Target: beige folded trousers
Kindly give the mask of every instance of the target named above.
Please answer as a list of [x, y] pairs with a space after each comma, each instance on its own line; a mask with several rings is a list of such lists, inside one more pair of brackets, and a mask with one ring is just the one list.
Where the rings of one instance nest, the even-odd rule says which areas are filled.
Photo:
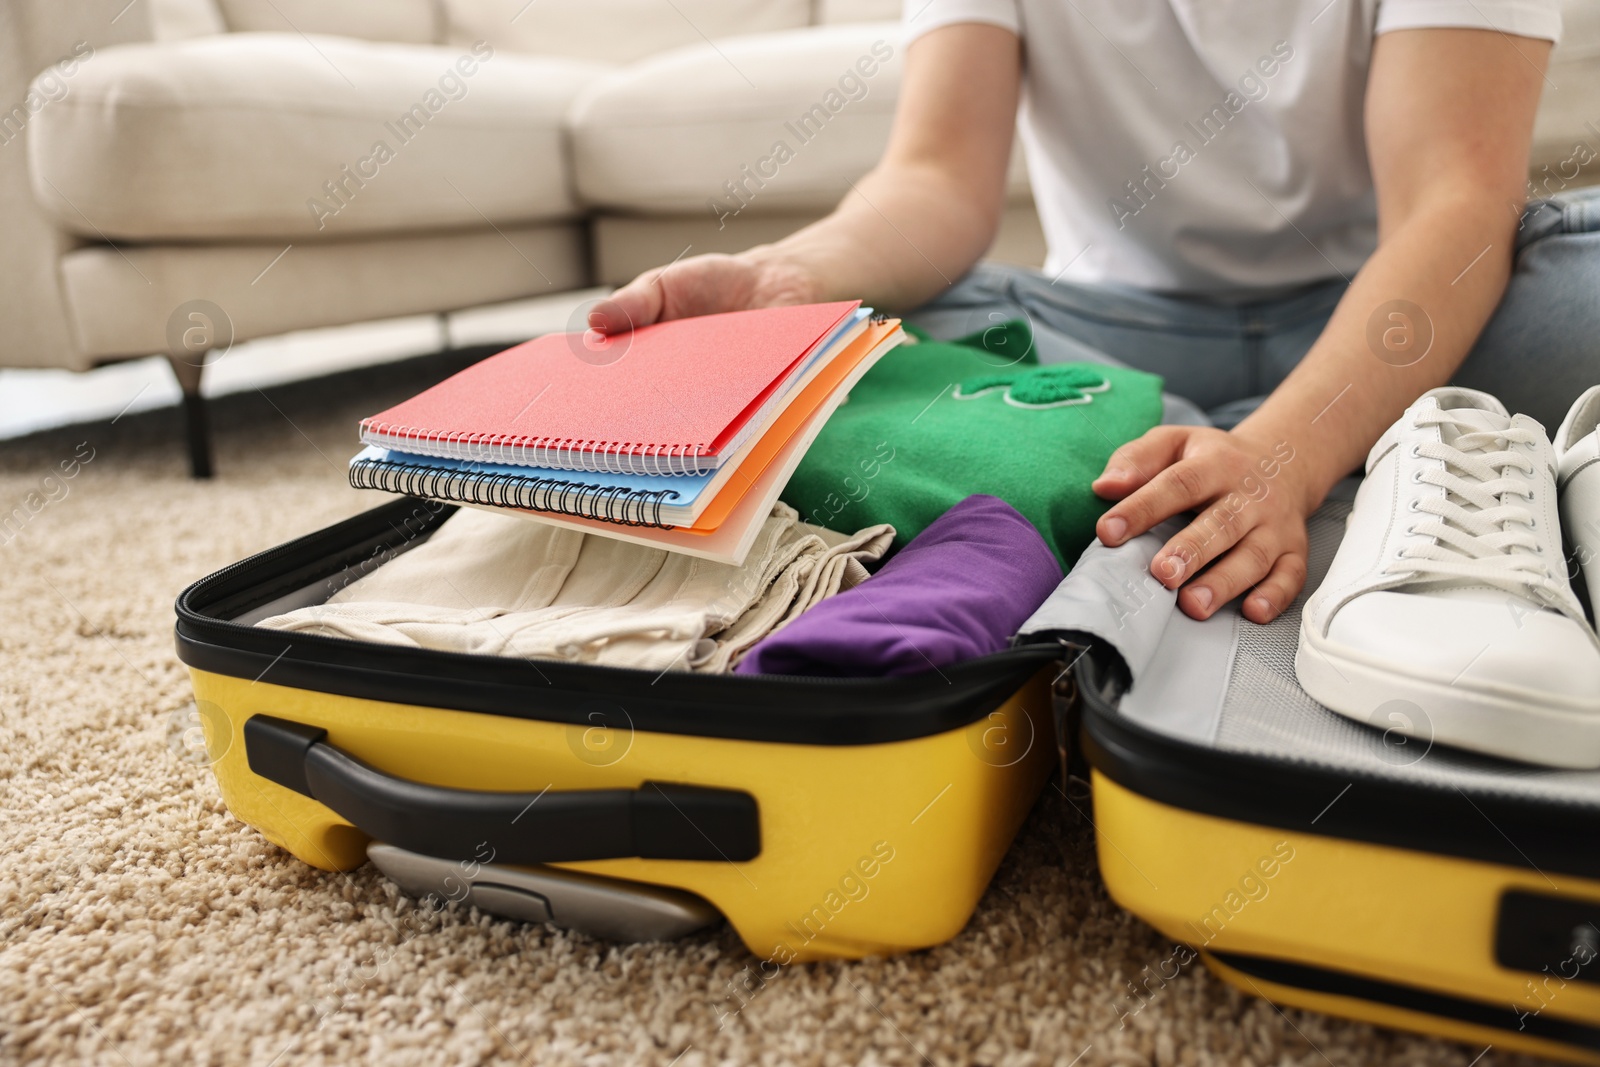
[[558, 527], [527, 518], [463, 508], [445, 522], [430, 539], [335, 594], [328, 602], [266, 619], [258, 625], [284, 630], [471, 654], [550, 659], [661, 671], [672, 669], [725, 673], [743, 651], [819, 602], [868, 578], [865, 563], [882, 558], [894, 538], [894, 527], [879, 524], [849, 536], [800, 522], [795, 510], [779, 502], [765, 522], [743, 566], [723, 564]]

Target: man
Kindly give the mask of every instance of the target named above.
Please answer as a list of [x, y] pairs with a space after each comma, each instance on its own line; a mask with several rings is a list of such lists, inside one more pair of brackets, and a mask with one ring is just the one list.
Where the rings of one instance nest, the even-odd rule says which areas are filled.
[[[703, 255], [642, 275], [596, 309], [590, 323], [603, 330], [737, 308], [859, 297], [877, 308], [917, 308], [933, 324], [1028, 316], [1044, 359], [1112, 359], [1164, 375], [1167, 390], [1209, 409], [1217, 426], [1163, 425], [1118, 450], [1093, 489], [1115, 503], [1098, 522], [1100, 540], [1113, 546], [1189, 509], [1203, 517], [1169, 540], [1151, 567], [1189, 615], [1202, 620], [1239, 595], [1246, 618], [1264, 624], [1287, 608], [1306, 579], [1306, 517], [1415, 397], [1451, 380], [1488, 391], [1553, 428], [1570, 401], [1600, 377], [1600, 198], [1524, 207], [1531, 130], [1550, 51], [1561, 30], [1558, 0], [1055, 0], [908, 0], [904, 81], [893, 133], [882, 160], [829, 217], [777, 243], [733, 256]], [[1044, 274], [975, 265], [997, 232], [1018, 103], [1034, 193], [1051, 252]], [[1271, 469], [1270, 491], [1217, 523], [1205, 515]]]

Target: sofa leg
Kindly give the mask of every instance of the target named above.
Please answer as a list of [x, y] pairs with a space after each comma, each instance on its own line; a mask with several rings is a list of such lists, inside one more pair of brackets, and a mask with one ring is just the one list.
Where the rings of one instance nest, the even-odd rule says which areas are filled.
[[212, 454], [208, 415], [201, 387], [205, 361], [204, 355], [194, 358], [187, 355], [183, 358], [175, 358], [169, 355], [168, 360], [182, 391], [186, 433], [192, 477], [196, 479], [210, 479], [213, 474]]

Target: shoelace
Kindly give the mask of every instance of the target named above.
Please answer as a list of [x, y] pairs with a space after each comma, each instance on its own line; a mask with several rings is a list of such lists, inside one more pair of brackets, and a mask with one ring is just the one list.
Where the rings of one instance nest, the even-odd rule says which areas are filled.
[[1423, 470], [1416, 480], [1445, 489], [1445, 497], [1413, 501], [1412, 510], [1433, 516], [1433, 520], [1414, 523], [1407, 532], [1428, 540], [1406, 545], [1384, 571], [1390, 575], [1403, 574], [1426, 583], [1465, 578], [1556, 605], [1564, 598], [1546, 560], [1537, 555], [1536, 517], [1527, 503], [1533, 499], [1536, 468], [1526, 454], [1513, 451], [1510, 446], [1538, 442], [1539, 430], [1514, 426], [1487, 431], [1441, 410], [1418, 413], [1417, 424], [1449, 426], [1461, 431], [1453, 443], [1427, 441], [1416, 446], [1416, 455], [1444, 462], [1443, 468]]

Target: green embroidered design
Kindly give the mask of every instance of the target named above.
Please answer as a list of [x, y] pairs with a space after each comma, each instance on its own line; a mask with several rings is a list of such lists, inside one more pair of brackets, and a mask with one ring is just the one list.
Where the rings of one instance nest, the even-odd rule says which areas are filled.
[[958, 385], [953, 395], [956, 400], [974, 400], [993, 392], [1002, 391], [1004, 401], [1010, 406], [1027, 409], [1045, 409], [1092, 403], [1095, 395], [1111, 388], [1110, 380], [1090, 367], [1079, 364], [1059, 364], [1016, 371], [976, 376]]

